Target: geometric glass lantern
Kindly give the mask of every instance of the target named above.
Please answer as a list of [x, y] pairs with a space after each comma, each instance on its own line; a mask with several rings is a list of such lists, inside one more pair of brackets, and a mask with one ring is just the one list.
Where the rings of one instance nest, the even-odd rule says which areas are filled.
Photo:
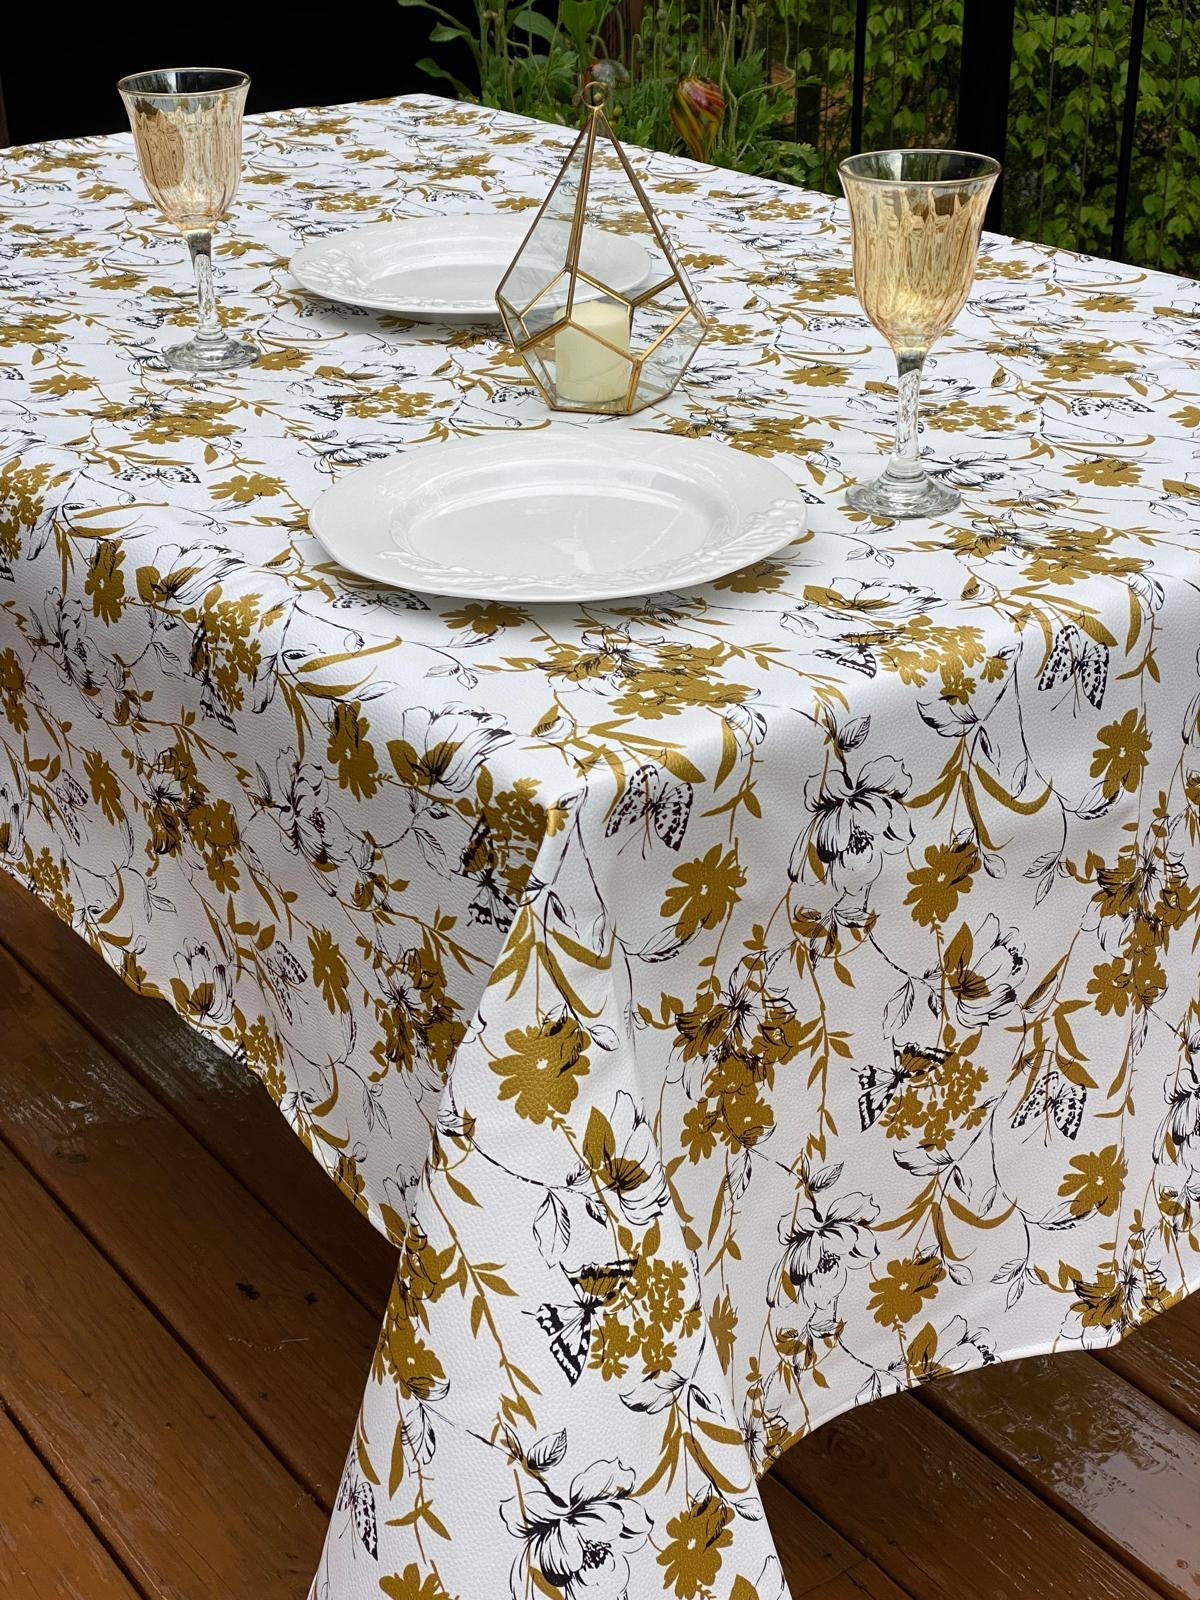
[[497, 291], [497, 302], [510, 342], [550, 406], [560, 410], [628, 415], [662, 399], [675, 387], [708, 329], [685, 273], [603, 110], [606, 85], [594, 81], [587, 89], [588, 119]]

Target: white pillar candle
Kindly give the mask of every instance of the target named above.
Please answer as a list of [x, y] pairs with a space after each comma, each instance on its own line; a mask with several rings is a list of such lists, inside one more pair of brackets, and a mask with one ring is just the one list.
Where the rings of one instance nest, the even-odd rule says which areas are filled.
[[[611, 301], [577, 302], [571, 314], [572, 324], [559, 331], [555, 337], [556, 388], [559, 399], [581, 404], [599, 404], [623, 400], [627, 392], [632, 371], [630, 356], [630, 312], [626, 306]], [[593, 333], [617, 348], [613, 351], [588, 334]]]

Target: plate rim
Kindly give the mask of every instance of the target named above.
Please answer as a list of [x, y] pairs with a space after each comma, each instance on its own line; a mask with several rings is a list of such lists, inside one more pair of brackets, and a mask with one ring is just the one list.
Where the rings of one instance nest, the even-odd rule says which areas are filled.
[[[327, 554], [340, 566], [371, 586], [459, 600], [493, 599], [526, 605], [606, 603], [706, 585], [778, 552], [808, 529], [808, 505], [799, 486], [772, 460], [735, 450], [733, 446], [711, 438], [687, 439], [650, 430], [623, 430], [619, 436], [626, 447], [636, 439], [635, 451], [651, 450], [660, 457], [664, 445], [734, 458], [753, 475], [762, 474], [763, 487], [751, 509], [743, 511], [727, 542], [732, 560], [695, 576], [683, 572], [674, 580], [655, 577], [631, 583], [587, 582], [582, 574], [570, 593], [533, 592], [497, 575], [487, 591], [477, 583], [434, 582], [417, 573], [393, 579], [367, 571], [346, 556], [344, 542], [319, 526], [328, 516], [332, 500], [342, 497], [351, 483], [364, 477], [383, 479], [430, 448], [438, 453], [512, 444], [512, 432], [502, 441], [491, 435], [456, 438], [437, 445], [424, 445], [355, 467], [326, 487], [307, 511], [307, 526]], [[563, 445], [598, 454], [605, 461], [627, 462], [630, 452], [612, 439], [589, 437], [589, 430], [579, 430], [577, 438], [557, 437]], [[750, 555], [738, 556], [733, 548], [755, 519], [765, 519], [761, 546]], [[554, 429], [521, 428], [514, 433], [535, 435], [545, 446], [556, 436]]]

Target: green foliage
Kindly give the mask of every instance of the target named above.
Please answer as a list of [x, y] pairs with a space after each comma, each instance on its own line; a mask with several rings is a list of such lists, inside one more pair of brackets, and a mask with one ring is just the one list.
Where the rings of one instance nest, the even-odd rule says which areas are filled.
[[[1131, 11], [1128, 3], [1063, 6], [1056, 17], [1051, 0], [1025, 1], [1015, 37], [1004, 223], [1011, 232], [1102, 255], [1108, 252], [1113, 216]], [[1200, 188], [1196, 180], [1197, 131], [1200, 127], [1200, 6], [1183, 7], [1177, 0], [1150, 0], [1139, 87], [1138, 120], [1126, 234], [1126, 253], [1130, 260], [1193, 274], [1200, 273]]]
[[[863, 140], [865, 149], [952, 144], [957, 104], [963, 0], [923, 0], [919, 3], [874, 3], [868, 9]], [[837, 193], [837, 162], [850, 153], [855, 8], [851, 0], [778, 0], [777, 10], [784, 33], [784, 48], [796, 76], [798, 117], [808, 128], [820, 156], [816, 177], [821, 187]]]
[[[837, 161], [849, 151], [855, 0], [661, 0], [648, 4], [635, 35], [627, 30], [628, 0], [476, 0], [475, 27], [466, 27], [431, 0], [398, 0], [435, 14], [431, 41], [460, 40], [469, 48], [484, 103], [563, 123], [579, 121], [578, 89], [590, 65], [610, 52], [630, 69], [613, 91], [612, 120], [627, 141], [669, 151], [681, 148], [669, 120], [674, 82], [690, 73], [719, 83], [727, 108], [712, 158], [717, 164], [837, 192]], [[1009, 232], [1099, 254], [1108, 252], [1113, 220], [1132, 0], [1018, 0], [1010, 94], [1004, 225]], [[1126, 233], [1129, 260], [1200, 274], [1200, 185], [1195, 180], [1200, 110], [1200, 5], [1150, 0], [1138, 105], [1138, 129]], [[873, 0], [868, 12], [863, 142], [866, 148], [953, 143], [956, 122], [963, 0]], [[428, 61], [425, 67], [446, 79], [445, 70]]]
[[670, 121], [670, 103], [677, 79], [688, 72], [720, 83], [727, 111], [711, 158], [716, 164], [798, 183], [812, 181], [816, 152], [790, 135], [791, 94], [771, 78], [765, 46], [757, 41], [757, 12], [751, 6], [740, 13], [735, 0], [670, 0], [647, 12], [635, 36], [624, 34], [621, 0], [555, 0], [552, 9], [536, 10], [530, 0], [476, 0], [474, 26], [459, 22], [433, 0], [397, 0], [400, 5], [429, 12], [437, 19], [429, 35], [432, 43], [460, 42], [469, 50], [479, 88], [475, 91], [428, 57], [418, 64], [431, 76], [450, 83], [460, 96], [544, 120], [570, 124], [580, 121], [579, 89], [586, 70], [607, 55], [604, 35], [619, 39], [616, 56], [633, 62], [626, 79], [614, 85], [608, 114], [626, 141], [671, 152], [682, 149]]

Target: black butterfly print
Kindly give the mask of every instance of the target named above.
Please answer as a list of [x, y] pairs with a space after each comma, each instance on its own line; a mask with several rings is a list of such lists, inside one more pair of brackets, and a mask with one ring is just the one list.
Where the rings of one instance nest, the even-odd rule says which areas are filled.
[[836, 647], [823, 648], [816, 651], [817, 656], [827, 659], [872, 679], [877, 675], [878, 666], [875, 655], [871, 648], [861, 640], [846, 638], [839, 641]]
[[550, 1350], [572, 1387], [579, 1379], [586, 1363], [594, 1320], [598, 1312], [613, 1301], [631, 1276], [636, 1266], [634, 1258], [624, 1258], [610, 1263], [585, 1265], [579, 1272], [566, 1274], [576, 1294], [576, 1301], [567, 1307], [544, 1302], [534, 1314], [543, 1331], [551, 1335]]
[[1086, 1100], [1086, 1090], [1064, 1078], [1057, 1068], [1050, 1068], [1020, 1104], [1012, 1120], [1013, 1129], [1021, 1128], [1034, 1118], [1048, 1114], [1059, 1130], [1067, 1139], [1074, 1140], [1079, 1132]]
[[516, 904], [502, 886], [497, 874], [498, 862], [492, 831], [486, 819], [481, 816], [475, 824], [460, 858], [460, 872], [477, 883], [478, 888], [469, 906], [470, 917], [477, 924], [494, 926], [501, 931], [507, 931], [515, 916]]
[[198, 484], [200, 480], [196, 472], [187, 466], [171, 465], [157, 466], [135, 465], [126, 468], [116, 475], [118, 481], [127, 483], [148, 480], [179, 484]]
[[882, 1116], [898, 1091], [907, 1083], [939, 1068], [947, 1059], [947, 1052], [938, 1048], [907, 1044], [894, 1049], [894, 1065], [889, 1069], [878, 1069], [870, 1064], [859, 1073], [860, 1094], [858, 1104], [861, 1127], [865, 1132]]
[[350, 1510], [355, 1533], [365, 1549], [373, 1559], [378, 1560], [378, 1536], [376, 1511], [373, 1492], [370, 1484], [355, 1472], [348, 1476], [341, 1489], [337, 1504], [339, 1510]]
[[628, 824], [642, 822], [651, 827], [661, 842], [674, 851], [679, 851], [689, 820], [693, 799], [692, 785], [684, 780], [678, 780], [652, 762], [647, 762], [638, 767], [608, 821], [606, 828], [606, 837], [612, 837]]
[[1047, 691], [1074, 679], [1093, 708], [1099, 710], [1106, 692], [1109, 667], [1109, 652], [1107, 647], [1097, 641], [1085, 639], [1074, 623], [1067, 623], [1058, 633], [1038, 680], [1038, 690]]

